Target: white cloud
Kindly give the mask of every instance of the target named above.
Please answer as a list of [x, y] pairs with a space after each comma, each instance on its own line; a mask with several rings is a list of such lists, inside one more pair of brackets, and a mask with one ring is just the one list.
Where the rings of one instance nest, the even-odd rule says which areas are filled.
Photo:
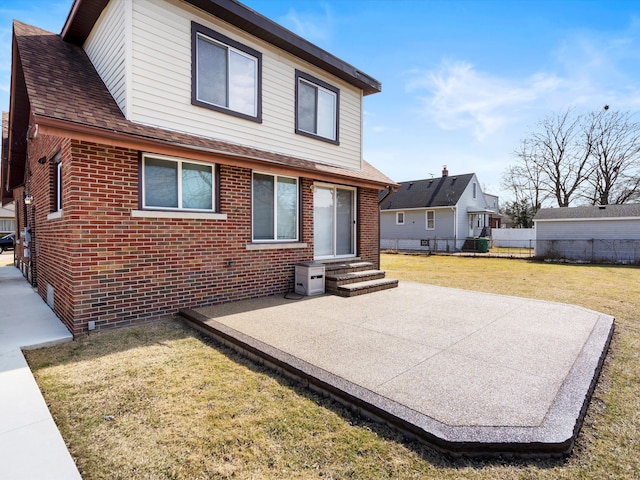
[[332, 36], [334, 21], [334, 16], [328, 4], [321, 3], [321, 11], [301, 11], [291, 8], [285, 16], [279, 19], [280, 23], [310, 42], [319, 44], [323, 44], [329, 41]]
[[521, 112], [563, 86], [565, 82], [555, 74], [537, 73], [527, 78], [517, 79], [505, 78], [479, 71], [471, 63], [444, 61], [436, 71], [414, 71], [406, 87], [409, 93], [428, 93], [416, 95], [421, 103], [421, 112], [431, 118], [439, 128], [446, 130], [469, 129], [477, 140], [482, 141], [488, 136], [498, 132], [503, 127], [518, 117]]

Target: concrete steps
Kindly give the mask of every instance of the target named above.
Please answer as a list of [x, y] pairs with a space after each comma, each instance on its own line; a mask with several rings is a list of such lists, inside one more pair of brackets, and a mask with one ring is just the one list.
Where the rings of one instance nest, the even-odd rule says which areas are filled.
[[397, 287], [398, 285], [398, 280], [386, 278], [385, 272], [380, 270], [374, 269], [372, 262], [364, 262], [357, 259], [350, 261], [342, 262], [331, 262], [325, 263], [325, 288], [326, 292], [341, 296], [348, 297], [354, 296]]

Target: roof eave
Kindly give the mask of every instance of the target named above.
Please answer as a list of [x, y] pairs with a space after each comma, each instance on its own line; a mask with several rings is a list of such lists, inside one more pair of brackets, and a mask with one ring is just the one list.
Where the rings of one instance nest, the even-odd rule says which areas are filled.
[[[312, 64], [361, 89], [364, 95], [372, 94], [381, 92], [382, 87], [379, 81], [283, 27], [234, 0], [185, 0], [186, 2], [235, 26]], [[75, 0], [61, 33], [61, 37], [67, 42], [82, 45], [90, 33], [95, 23], [109, 0]]]
[[367, 188], [377, 189], [386, 188], [394, 185], [388, 181], [354, 177], [317, 168], [311, 168], [270, 161], [259, 157], [170, 141], [159, 138], [149, 137], [82, 124], [75, 123], [40, 115], [33, 115], [33, 120], [38, 126], [39, 133], [99, 143], [106, 141], [111, 145], [119, 147], [150, 151], [178, 156], [187, 156], [196, 160], [211, 161], [212, 156], [225, 159], [225, 164], [242, 167], [255, 168], [258, 164], [262, 169], [266, 168], [288, 173], [295, 173], [318, 180], [332, 182], [343, 181], [348, 178], [351, 185]]
[[13, 189], [22, 185], [24, 181], [26, 158], [26, 141], [27, 129], [30, 122], [30, 106], [24, 78], [22, 74], [22, 64], [16, 40], [15, 27], [12, 36], [12, 51], [10, 97], [10, 103], [8, 119], [6, 142], [6, 156], [2, 160], [3, 164], [2, 193], [3, 200]]

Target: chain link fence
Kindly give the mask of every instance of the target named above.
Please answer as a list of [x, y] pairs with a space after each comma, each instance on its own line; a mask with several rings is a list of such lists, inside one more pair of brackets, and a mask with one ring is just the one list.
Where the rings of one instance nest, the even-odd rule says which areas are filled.
[[511, 242], [505, 240], [501, 240], [498, 247], [491, 239], [476, 238], [464, 240], [458, 240], [451, 238], [409, 239], [391, 238], [382, 238], [380, 244], [381, 250], [394, 253], [435, 254], [446, 254], [464, 256], [499, 257], [516, 258], [536, 258], [542, 260], [564, 262], [636, 265], [640, 265], [640, 239], [565, 239], [543, 240], [515, 240]]

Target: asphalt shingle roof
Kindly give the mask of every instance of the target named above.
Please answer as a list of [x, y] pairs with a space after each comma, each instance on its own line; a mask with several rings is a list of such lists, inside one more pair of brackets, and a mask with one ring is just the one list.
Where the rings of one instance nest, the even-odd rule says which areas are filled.
[[579, 219], [613, 218], [620, 217], [640, 217], [640, 204], [625, 204], [623, 205], [589, 206], [577, 207], [545, 208], [539, 210], [535, 216], [533, 221], [544, 220]]
[[352, 169], [322, 164], [314, 161], [262, 150], [222, 141], [135, 123], [126, 119], [82, 48], [63, 41], [60, 36], [39, 28], [14, 20], [14, 31], [20, 63], [22, 67], [26, 89], [33, 114], [42, 118], [47, 118], [119, 133], [195, 149], [208, 151], [217, 155], [240, 158], [304, 170], [312, 173], [317, 172], [383, 185], [395, 185], [394, 181], [363, 160], [361, 169]]
[[465, 174], [463, 175], [453, 175], [436, 178], [401, 182], [399, 188], [385, 198], [381, 204], [381, 209], [386, 210], [391, 209], [439, 207], [456, 205], [464, 191], [475, 174]]

